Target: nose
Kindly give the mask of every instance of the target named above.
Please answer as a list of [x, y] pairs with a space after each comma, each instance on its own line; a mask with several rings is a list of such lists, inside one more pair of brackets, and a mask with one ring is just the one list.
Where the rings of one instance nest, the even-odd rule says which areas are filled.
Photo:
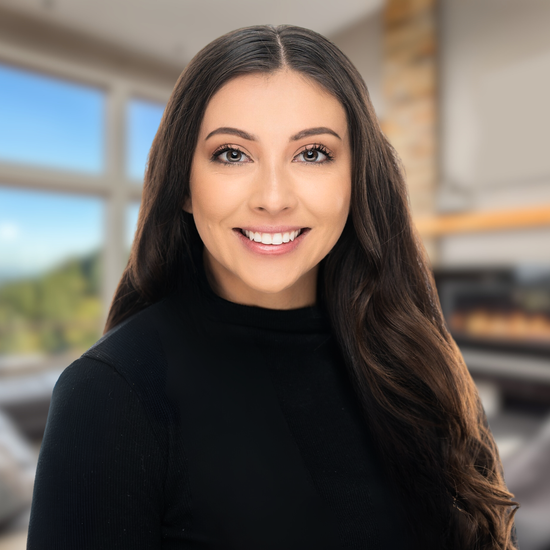
[[257, 172], [250, 198], [250, 204], [251, 208], [257, 211], [262, 211], [274, 215], [274, 216], [282, 212], [291, 210], [296, 206], [297, 200], [296, 189], [290, 173], [282, 166], [273, 163], [266, 164]]

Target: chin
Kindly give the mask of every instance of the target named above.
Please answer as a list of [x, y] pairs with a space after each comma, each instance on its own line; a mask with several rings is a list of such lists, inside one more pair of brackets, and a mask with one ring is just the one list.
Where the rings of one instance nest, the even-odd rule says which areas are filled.
[[248, 286], [255, 291], [265, 294], [270, 294], [274, 295], [282, 292], [288, 289], [293, 285], [295, 281], [281, 281], [281, 282], [268, 285], [259, 285], [250, 281], [245, 281]]
[[245, 270], [239, 278], [246, 286], [255, 291], [267, 294], [276, 294], [292, 288], [296, 284], [300, 278], [288, 269], [253, 269], [251, 265], [250, 268]]

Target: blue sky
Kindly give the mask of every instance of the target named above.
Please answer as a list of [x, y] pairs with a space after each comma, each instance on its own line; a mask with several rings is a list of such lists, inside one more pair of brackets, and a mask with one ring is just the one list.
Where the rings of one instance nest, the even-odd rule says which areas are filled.
[[88, 87], [36, 74], [0, 64], [0, 160], [31, 164], [35, 166], [53, 167], [95, 173], [101, 173], [104, 164], [103, 139], [105, 124], [105, 93], [100, 89]]
[[[0, 160], [32, 166], [83, 172], [87, 174], [101, 174], [104, 168], [105, 95], [102, 90], [6, 66], [0, 64]], [[7, 279], [35, 275], [50, 269], [71, 256], [81, 256], [102, 245], [104, 204], [102, 198], [19, 189], [10, 185], [10, 181], [0, 181], [0, 284]], [[161, 119], [164, 105], [133, 98], [126, 109], [127, 125], [127, 143], [126, 168], [129, 179], [142, 180], [147, 154]], [[129, 203], [126, 215], [126, 246], [130, 245], [137, 221], [138, 203]]]
[[128, 139], [126, 156], [127, 154], [126, 170], [129, 177], [136, 180], [143, 180], [145, 164], [152, 141], [160, 123], [164, 108], [164, 106], [146, 101], [135, 99], [129, 102], [127, 109], [127, 133]]
[[[98, 198], [58, 193], [32, 191], [0, 186], [0, 283], [19, 277], [36, 275], [54, 267], [69, 257], [81, 256], [101, 247], [104, 239], [104, 201]], [[136, 228], [139, 203], [131, 202], [127, 207], [125, 224], [126, 230], [126, 245], [129, 249]]]
[[17, 276], [36, 274], [53, 266], [70, 256], [84, 254], [101, 246], [103, 208], [102, 199], [54, 193], [37, 192], [4, 187], [0, 189], [0, 280]]

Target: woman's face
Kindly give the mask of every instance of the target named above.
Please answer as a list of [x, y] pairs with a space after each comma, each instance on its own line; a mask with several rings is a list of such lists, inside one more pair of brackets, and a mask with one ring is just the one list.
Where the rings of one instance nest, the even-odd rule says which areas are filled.
[[190, 198], [183, 208], [193, 214], [196, 226], [205, 247], [204, 256], [205, 268], [214, 291], [228, 301], [276, 309], [290, 309], [315, 304], [318, 263], [329, 253], [342, 233], [349, 212], [351, 191], [351, 153], [345, 112], [340, 102], [313, 81], [296, 72], [286, 70], [267, 75], [249, 75], [237, 77], [226, 84], [213, 96], [206, 109], [191, 167]]

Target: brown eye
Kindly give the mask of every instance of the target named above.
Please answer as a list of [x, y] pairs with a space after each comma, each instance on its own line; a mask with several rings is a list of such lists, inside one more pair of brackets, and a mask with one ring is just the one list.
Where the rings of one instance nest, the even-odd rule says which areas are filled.
[[313, 161], [317, 160], [319, 155], [319, 151], [315, 150], [309, 150], [304, 153], [304, 159], [307, 161]]
[[242, 160], [243, 153], [237, 150], [231, 150], [226, 153], [227, 155], [227, 160], [231, 162], [236, 162]]
[[333, 160], [333, 158], [329, 152], [324, 146], [320, 145], [315, 145], [303, 151], [294, 158], [298, 159], [302, 158], [301, 162], [320, 165]]
[[247, 155], [241, 151], [232, 147], [226, 146], [213, 153], [211, 160], [223, 164], [241, 164], [246, 163], [251, 161]]

